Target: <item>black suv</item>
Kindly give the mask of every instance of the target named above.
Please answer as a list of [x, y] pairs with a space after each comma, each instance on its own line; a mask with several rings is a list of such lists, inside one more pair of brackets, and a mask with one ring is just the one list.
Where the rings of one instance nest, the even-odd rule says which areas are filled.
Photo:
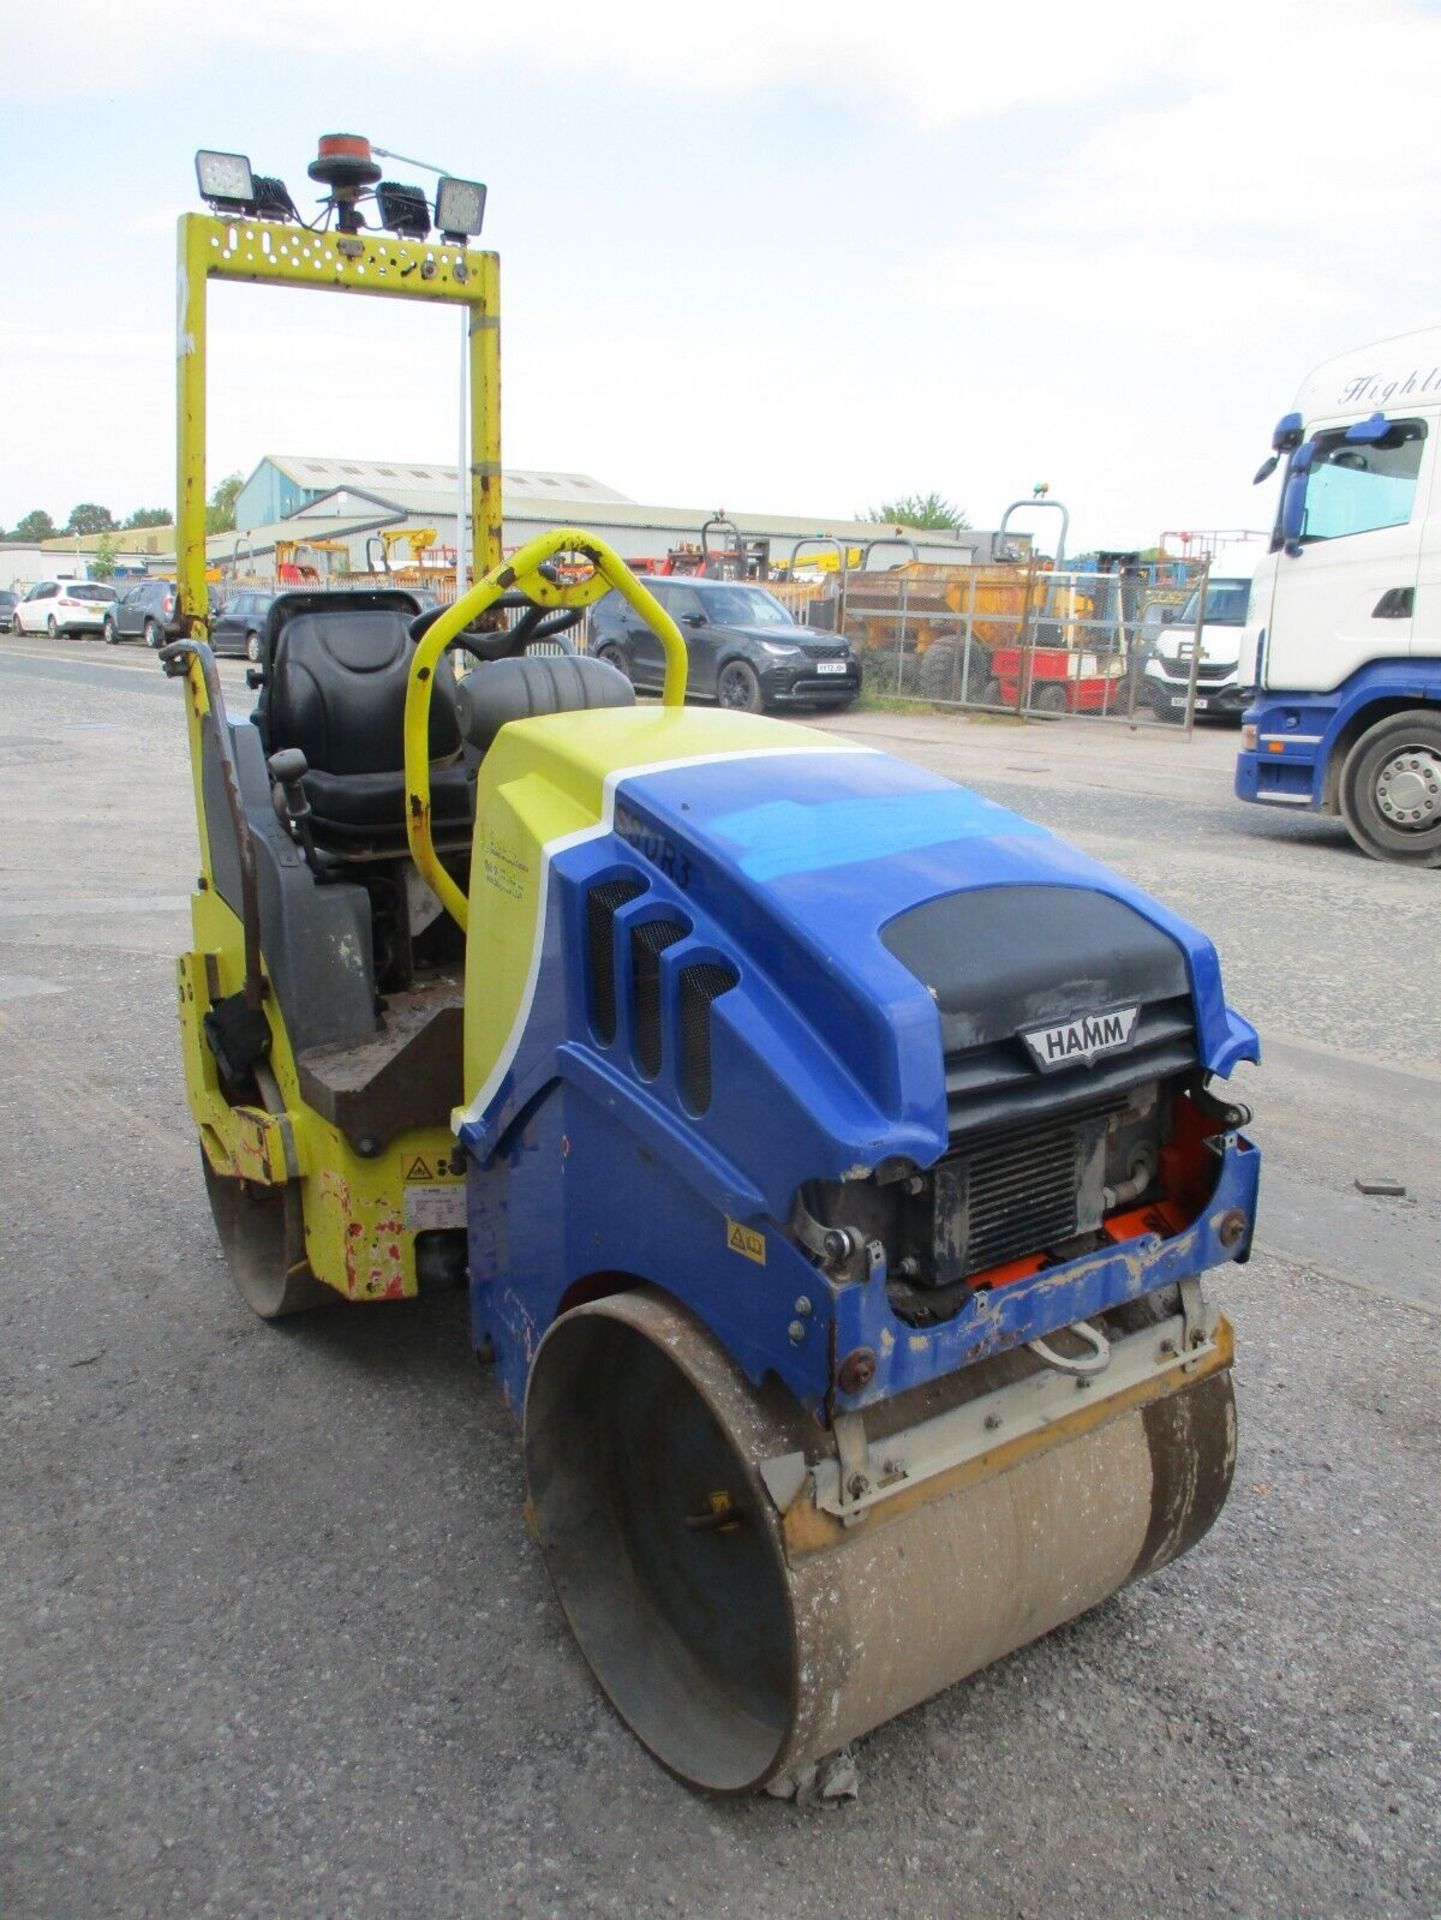
[[[803, 705], [837, 710], [851, 704], [861, 689], [859, 655], [845, 640], [796, 624], [781, 602], [759, 585], [702, 578], [646, 578], [643, 583], [679, 625], [689, 653], [688, 697], [715, 701], [727, 708], [756, 712], [772, 706]], [[665, 675], [661, 643], [618, 592], [612, 591], [597, 603], [591, 617], [589, 652], [620, 668], [639, 689], [660, 690]]]

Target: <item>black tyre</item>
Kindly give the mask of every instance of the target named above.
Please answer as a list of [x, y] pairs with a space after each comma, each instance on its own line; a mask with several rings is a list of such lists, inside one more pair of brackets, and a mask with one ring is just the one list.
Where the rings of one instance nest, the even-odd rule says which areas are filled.
[[163, 633], [158, 623], [152, 619], [147, 619], [144, 624], [143, 635], [146, 645], [153, 650], [158, 650], [164, 643]]
[[1441, 711], [1419, 709], [1394, 715], [1370, 728], [1352, 747], [1343, 766], [1340, 782], [1341, 811], [1346, 825], [1356, 844], [1372, 858], [1423, 867], [1441, 867]]
[[763, 700], [759, 680], [753, 668], [743, 659], [732, 659], [721, 668], [717, 682], [717, 699], [720, 706], [732, 711], [757, 713], [763, 710]]
[[629, 665], [623, 650], [617, 645], [612, 643], [602, 647], [596, 657], [614, 668], [630, 680], [632, 677]]
[[246, 659], [252, 663], [259, 663], [261, 656], [261, 645], [258, 633], [252, 631], [246, 635], [244, 651]]
[[108, 615], [103, 619], [102, 630], [102, 636], [107, 645], [118, 645], [118, 632], [114, 618]]
[[19, 614], [16, 611], [11, 617], [9, 625], [9, 629], [12, 635], [20, 636], [24, 631]]
[[47, 634], [52, 641], [58, 637], [59, 630], [55, 616], [51, 615], [47, 621]]
[[1033, 690], [1031, 704], [1035, 712], [1056, 715], [1064, 714], [1069, 709], [1065, 687], [1057, 681], [1039, 682]]
[[1000, 681], [993, 677], [986, 681], [980, 696], [981, 705], [992, 708], [1000, 708], [1004, 705], [1003, 690]]
[[950, 640], [941, 640], [932, 644], [920, 658], [917, 673], [917, 688], [922, 698], [938, 701], [952, 701], [964, 698], [977, 699], [989, 678], [989, 659], [983, 649], [971, 642], [966, 645]]

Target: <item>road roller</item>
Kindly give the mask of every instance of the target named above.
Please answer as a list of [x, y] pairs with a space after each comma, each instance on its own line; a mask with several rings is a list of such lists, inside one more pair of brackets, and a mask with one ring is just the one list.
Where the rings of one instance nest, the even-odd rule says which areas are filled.
[[[1231, 1328], [1201, 1290], [1205, 1269], [1249, 1257], [1260, 1161], [1227, 1078], [1259, 1053], [1254, 1029], [1226, 1005], [1214, 946], [1170, 910], [1036, 824], [919, 766], [804, 724], [685, 705], [686, 646], [675, 624], [602, 538], [568, 526], [501, 553], [495, 257], [455, 242], [309, 232], [229, 206], [181, 219], [179, 539], [186, 633], [161, 655], [185, 695], [200, 851], [191, 943], [176, 972], [185, 1077], [216, 1231], [241, 1295], [265, 1319], [464, 1286], [472, 1341], [521, 1424], [530, 1530], [577, 1645], [616, 1711], [663, 1766], [698, 1789], [735, 1794], [782, 1781], [1185, 1553], [1224, 1504], [1235, 1456]], [[469, 312], [477, 579], [451, 606], [426, 611], [396, 586], [285, 592], [272, 605], [246, 711], [231, 711], [207, 642], [203, 505], [205, 286], [215, 277], [457, 301]], [[610, 589], [626, 597], [664, 651], [664, 696], [640, 703], [622, 673], [574, 648], [585, 606]]]

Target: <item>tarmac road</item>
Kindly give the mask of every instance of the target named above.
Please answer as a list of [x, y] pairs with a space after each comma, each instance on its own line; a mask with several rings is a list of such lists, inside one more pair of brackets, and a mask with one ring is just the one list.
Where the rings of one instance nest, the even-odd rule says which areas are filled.
[[[941, 768], [1067, 833], [1196, 919], [1218, 939], [1232, 1000], [1261, 1025], [1268, 1052], [1249, 1089], [1266, 1158], [1259, 1254], [1213, 1283], [1237, 1327], [1242, 1453], [1234, 1494], [1214, 1533], [1182, 1563], [872, 1736], [860, 1747], [861, 1800], [840, 1812], [806, 1813], [772, 1799], [712, 1803], [671, 1782], [613, 1719], [570, 1642], [522, 1523], [518, 1440], [496, 1390], [468, 1353], [461, 1296], [264, 1327], [229, 1286], [210, 1227], [180, 1082], [171, 998], [195, 857], [179, 695], [138, 650], [0, 640], [0, 1310], [3, 1316], [0, 1901], [8, 1920], [37, 1916], [849, 1916], [1435, 1915], [1441, 1912], [1441, 1501], [1437, 1501], [1441, 1234], [1441, 1009], [1434, 989], [1441, 878], [1368, 863], [1332, 824], [1240, 807], [1228, 794], [1234, 735], [1006, 724], [865, 713], [823, 723]], [[1403, 1180], [1405, 1200], [1364, 1200], [1357, 1175]]]

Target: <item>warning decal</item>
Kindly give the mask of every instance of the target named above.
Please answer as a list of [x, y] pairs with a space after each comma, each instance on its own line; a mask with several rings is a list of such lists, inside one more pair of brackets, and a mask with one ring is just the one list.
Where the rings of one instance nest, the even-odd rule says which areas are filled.
[[726, 1225], [726, 1241], [729, 1249], [761, 1265], [766, 1264], [766, 1248], [764, 1234], [727, 1218]]

